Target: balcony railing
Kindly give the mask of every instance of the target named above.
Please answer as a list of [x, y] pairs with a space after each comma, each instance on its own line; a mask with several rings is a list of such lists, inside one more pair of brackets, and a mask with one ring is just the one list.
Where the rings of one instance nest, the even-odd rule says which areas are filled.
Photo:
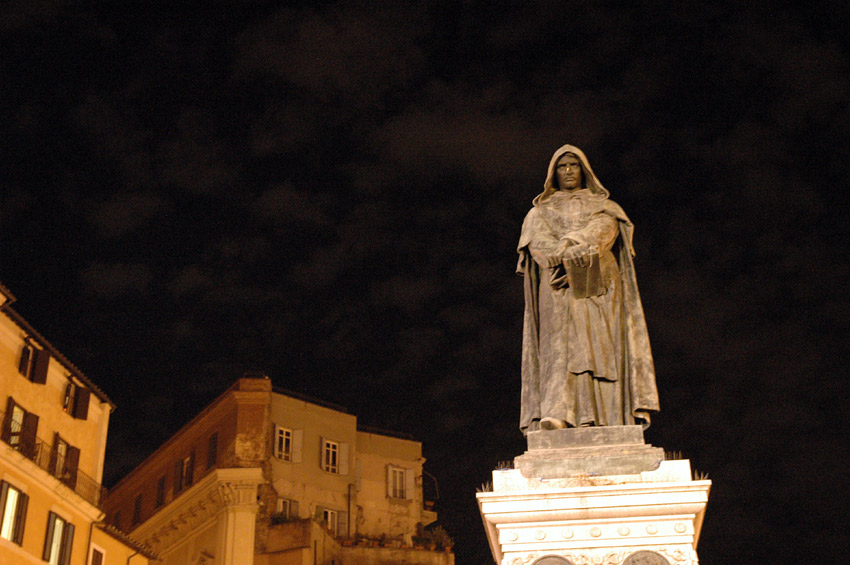
[[[68, 465], [67, 456], [63, 461], [59, 461], [51, 445], [38, 438], [27, 439], [20, 434], [12, 434], [10, 429], [5, 426], [2, 430], [2, 440], [35, 464], [55, 477], [63, 484], [90, 503], [100, 509], [106, 496], [107, 489], [83, 472]], [[6, 422], [4, 413], [0, 410], [0, 422]]]

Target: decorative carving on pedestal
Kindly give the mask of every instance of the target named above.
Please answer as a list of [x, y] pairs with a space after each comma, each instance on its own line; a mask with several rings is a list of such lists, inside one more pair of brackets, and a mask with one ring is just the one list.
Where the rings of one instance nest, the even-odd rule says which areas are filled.
[[623, 563], [623, 565], [669, 565], [669, 561], [657, 552], [649, 551], [639, 551], [630, 555]]
[[559, 556], [545, 556], [535, 561], [533, 565], [574, 565], [572, 562]]
[[522, 557], [517, 557], [509, 561], [510, 565], [698, 565], [696, 551], [670, 550], [658, 547], [657, 551], [645, 550], [636, 551], [628, 549], [618, 551], [602, 550], [578, 553], [568, 552], [561, 555], [548, 554], [540, 556], [536, 553], [530, 553]]

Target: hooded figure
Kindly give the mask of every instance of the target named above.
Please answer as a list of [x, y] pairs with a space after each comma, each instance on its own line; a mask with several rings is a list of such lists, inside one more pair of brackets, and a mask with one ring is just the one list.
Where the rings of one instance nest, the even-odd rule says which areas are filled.
[[584, 153], [576, 147], [565, 144], [552, 156], [542, 194], [533, 199], [533, 207], [524, 219], [518, 248], [519, 256], [517, 272], [524, 277], [525, 307], [522, 358], [522, 382], [520, 428], [523, 432], [567, 427], [641, 424], [648, 428], [651, 412], [659, 410], [654, 368], [645, 320], [634, 273], [632, 240], [633, 226], [621, 207], [609, 199], [609, 193], [594, 174]]

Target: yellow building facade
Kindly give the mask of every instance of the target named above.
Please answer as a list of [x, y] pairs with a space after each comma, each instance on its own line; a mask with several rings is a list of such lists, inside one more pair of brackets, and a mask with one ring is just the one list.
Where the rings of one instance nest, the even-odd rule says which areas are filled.
[[337, 406], [273, 387], [266, 376], [239, 379], [231, 388], [213, 402], [112, 489], [105, 503], [109, 522], [152, 548], [166, 565], [210, 564], [223, 565], [283, 565], [407, 563], [411, 565], [452, 565], [455, 559], [449, 548], [422, 548], [428, 539], [422, 528], [436, 520], [436, 513], [425, 509], [422, 485], [424, 459], [419, 442], [387, 432], [358, 428], [356, 416]]
[[105, 492], [101, 484], [110, 414], [115, 407], [106, 395], [28, 324], [10, 305], [15, 298], [0, 284], [0, 441], [0, 563], [70, 565], [148, 564], [153, 553], [103, 525]]

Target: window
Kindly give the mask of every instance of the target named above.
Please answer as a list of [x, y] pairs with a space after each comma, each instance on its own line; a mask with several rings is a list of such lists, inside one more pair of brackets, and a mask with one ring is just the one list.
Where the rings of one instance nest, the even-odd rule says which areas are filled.
[[412, 500], [414, 496], [414, 478], [413, 469], [406, 468], [392, 465], [387, 465], [387, 496], [392, 498]]
[[90, 396], [90, 391], [71, 382], [69, 382], [66, 388], [63, 404], [63, 410], [71, 415], [75, 418], [85, 420], [87, 419]]
[[9, 396], [7, 403], [7, 410], [4, 417], [2, 433], [2, 439], [14, 448], [29, 458], [33, 458], [35, 454], [38, 420], [38, 416], [28, 412], [19, 405]]
[[291, 461], [292, 451], [292, 432], [288, 429], [278, 427], [276, 435], [275, 456], [284, 461]]
[[68, 443], [63, 440], [57, 433], [55, 437], [54, 447], [51, 465], [51, 471], [54, 476], [61, 477], [64, 469], [68, 451]]
[[175, 477], [174, 492], [177, 493], [192, 484], [193, 480], [194, 456], [194, 451], [182, 459], [178, 460], [175, 464]]
[[11, 410], [11, 414], [9, 442], [15, 449], [20, 449], [21, 445], [24, 419], [26, 412], [18, 405], [14, 405]]
[[322, 465], [323, 470], [336, 474], [338, 473], [338, 466], [339, 444], [333, 441], [325, 440], [324, 443]]
[[208, 442], [207, 459], [207, 469], [211, 469], [216, 465], [217, 461], [217, 450], [218, 436], [217, 432], [210, 435]]
[[76, 487], [77, 474], [80, 455], [80, 450], [77, 448], [68, 444], [58, 433], [55, 433], [53, 446], [50, 457], [50, 466], [49, 471], [67, 485], [72, 488]]
[[22, 540], [28, 503], [28, 496], [21, 491], [5, 481], [0, 482], [0, 513], [0, 537], [20, 545], [22, 544]]
[[155, 507], [158, 508], [164, 505], [165, 499], [165, 485], [166, 477], [162, 475], [157, 482], [156, 496], [155, 503]]
[[105, 561], [105, 552], [100, 548], [92, 546], [91, 553], [89, 565], [103, 565]]
[[140, 493], [135, 497], [134, 504], [132, 525], [136, 525], [141, 522], [142, 498], [142, 494]]
[[286, 518], [298, 518], [299, 510], [299, 505], [298, 501], [284, 498], [277, 498], [276, 512]]
[[50, 512], [48, 521], [47, 534], [45, 540], [44, 552], [42, 558], [51, 565], [69, 565], [71, 556], [74, 532], [74, 526], [53, 512]]
[[294, 430], [275, 425], [274, 442], [274, 457], [282, 461], [297, 463], [301, 463], [303, 435], [302, 430]]
[[118, 529], [123, 531], [121, 525], [122, 519], [122, 515], [120, 511], [121, 510], [115, 512], [115, 514], [113, 518], [113, 525]]
[[329, 530], [336, 536], [348, 536], [348, 513], [335, 510], [319, 506], [316, 511], [316, 518], [321, 522], [326, 525]]
[[405, 483], [404, 479], [405, 475], [404, 469], [390, 466], [388, 470], [388, 495], [393, 498], [405, 498], [405, 488], [404, 490]]
[[35, 348], [30, 344], [25, 344], [22, 350], [19, 365], [19, 372], [33, 382], [38, 384], [42, 384], [46, 383], [47, 370], [49, 365], [50, 355], [48, 351]]
[[338, 513], [336, 510], [326, 509], [322, 509], [322, 520], [332, 532], [336, 535], [338, 531]]
[[344, 475], [348, 475], [348, 444], [327, 439], [322, 438], [322, 443], [320, 467], [325, 471], [330, 473]]

